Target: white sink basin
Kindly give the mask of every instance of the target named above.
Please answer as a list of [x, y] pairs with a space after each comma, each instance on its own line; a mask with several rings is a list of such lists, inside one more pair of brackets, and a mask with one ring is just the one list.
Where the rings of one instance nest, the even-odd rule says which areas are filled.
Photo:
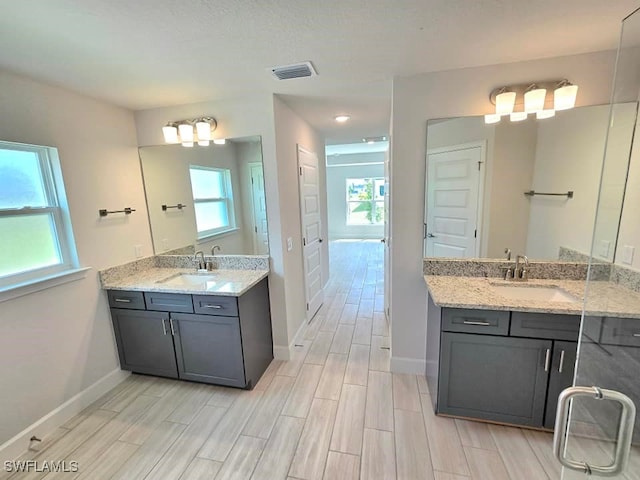
[[205, 288], [213, 286], [216, 282], [217, 274], [213, 273], [180, 273], [158, 282], [167, 285], [190, 287], [200, 287]]
[[556, 302], [575, 303], [579, 300], [560, 288], [555, 286], [546, 287], [523, 285], [492, 285], [493, 289], [501, 295], [507, 298], [517, 300], [524, 300], [541, 301]]

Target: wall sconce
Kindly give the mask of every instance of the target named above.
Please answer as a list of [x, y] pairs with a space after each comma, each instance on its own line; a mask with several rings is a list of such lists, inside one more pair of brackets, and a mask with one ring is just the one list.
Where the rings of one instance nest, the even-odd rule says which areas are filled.
[[198, 117], [198, 118], [173, 122], [168, 122], [162, 129], [165, 143], [175, 144], [180, 143], [185, 147], [193, 147], [195, 142], [200, 146], [209, 146], [211, 139], [216, 144], [224, 144], [226, 139], [212, 139], [212, 133], [217, 129], [217, 121], [212, 117]]
[[[526, 120], [529, 114], [535, 114], [537, 119], [540, 120], [553, 117], [556, 111], [574, 108], [577, 96], [578, 86], [570, 83], [566, 78], [562, 80], [550, 81], [496, 88], [490, 93], [490, 101], [496, 106], [495, 113], [485, 115], [485, 123], [492, 124], [500, 122], [502, 116], [509, 115], [511, 121], [516, 122]], [[553, 102], [547, 102], [547, 93], [553, 89]]]

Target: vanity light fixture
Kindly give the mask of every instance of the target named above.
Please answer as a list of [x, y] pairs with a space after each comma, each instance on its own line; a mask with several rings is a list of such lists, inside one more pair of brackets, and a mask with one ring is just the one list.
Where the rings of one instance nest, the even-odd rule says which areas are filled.
[[554, 110], [564, 110], [574, 108], [577, 96], [578, 86], [572, 84], [567, 80], [565, 79], [559, 82], [554, 91]]
[[[485, 115], [485, 124], [499, 123], [501, 116], [509, 115], [512, 121], [522, 121], [528, 118], [528, 114], [536, 114], [536, 118], [540, 120], [553, 117], [556, 111], [574, 108], [576, 101], [578, 86], [573, 84], [566, 79], [547, 81], [500, 87], [493, 90], [490, 94], [490, 100], [495, 106], [495, 113]], [[553, 102], [547, 100], [547, 91], [554, 91]]]
[[208, 146], [212, 138], [212, 132], [217, 128], [217, 123], [214, 118], [205, 116], [197, 118], [172, 122], [168, 122], [162, 129], [165, 142], [173, 144], [180, 143], [185, 147], [193, 147], [195, 142], [200, 146]]

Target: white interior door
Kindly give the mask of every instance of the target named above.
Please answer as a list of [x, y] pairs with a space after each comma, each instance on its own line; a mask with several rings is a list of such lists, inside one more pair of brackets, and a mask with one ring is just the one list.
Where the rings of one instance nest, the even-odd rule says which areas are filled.
[[321, 265], [321, 244], [323, 240], [321, 236], [320, 196], [319, 183], [318, 159], [315, 153], [298, 146], [298, 162], [301, 222], [303, 242], [303, 256], [307, 321], [311, 320], [322, 304], [324, 299]]
[[390, 191], [389, 193], [390, 177], [389, 151], [385, 152], [384, 167], [384, 236], [383, 240], [384, 244], [384, 306], [387, 322], [390, 322], [390, 272], [391, 268], [390, 257], [390, 211]]
[[252, 202], [254, 226], [253, 240], [254, 246], [254, 254], [259, 255], [268, 254], [269, 250], [268, 243], [268, 230], [266, 204], [266, 200], [264, 186], [264, 180], [263, 167], [261, 163], [249, 163], [252, 189]]
[[442, 257], [465, 258], [478, 256], [479, 251], [481, 202], [481, 181], [484, 171], [484, 149], [482, 144], [465, 148], [455, 146], [428, 152], [427, 159], [428, 170], [427, 181], [427, 206], [425, 254], [429, 257]]

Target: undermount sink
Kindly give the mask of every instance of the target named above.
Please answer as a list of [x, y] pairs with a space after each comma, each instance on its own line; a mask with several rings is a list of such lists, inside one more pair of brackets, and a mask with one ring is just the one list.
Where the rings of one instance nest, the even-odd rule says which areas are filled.
[[217, 279], [217, 274], [213, 273], [178, 273], [180, 274], [173, 275], [165, 279], [158, 282], [165, 285], [182, 286], [191, 286], [195, 287], [200, 286], [210, 286], [211, 283], [215, 283]]
[[541, 301], [556, 302], [575, 303], [579, 301], [578, 299], [560, 288], [556, 286], [549, 286], [547, 287], [531, 285], [491, 285], [496, 292], [507, 298], [517, 300], [524, 300]]

